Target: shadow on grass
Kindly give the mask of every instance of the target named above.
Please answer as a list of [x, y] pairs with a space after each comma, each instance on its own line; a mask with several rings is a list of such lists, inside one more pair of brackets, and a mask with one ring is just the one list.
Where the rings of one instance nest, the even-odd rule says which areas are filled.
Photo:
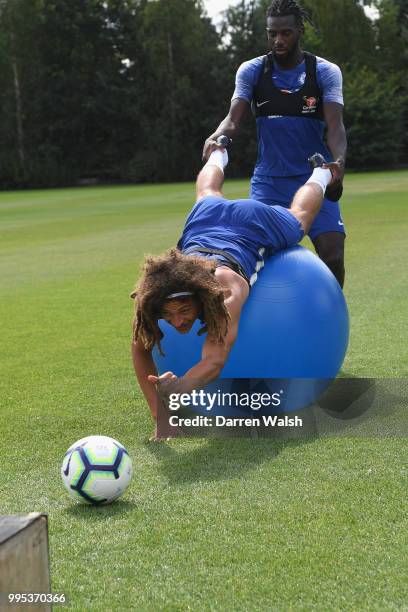
[[[227, 481], [253, 469], [265, 462], [273, 461], [283, 449], [295, 449], [318, 439], [328, 437], [368, 437], [408, 435], [407, 419], [401, 420], [408, 412], [403, 409], [407, 406], [408, 390], [408, 380], [354, 378], [343, 372], [344, 377], [336, 380], [313, 407], [289, 415], [299, 415], [303, 420], [302, 430], [273, 428], [255, 428], [251, 430], [251, 437], [227, 437], [181, 438], [168, 443], [146, 443], [147, 449], [157, 458], [160, 470], [170, 483], [182, 484], [197, 481]], [[390, 424], [388, 428], [383, 423]]]
[[360, 378], [356, 377], [342, 370], [339, 378], [335, 379], [319, 399], [318, 403], [319, 407], [332, 417], [337, 419], [346, 420], [354, 419], [361, 416], [368, 411], [375, 400], [376, 392], [376, 379]]
[[[358, 426], [358, 435], [366, 434], [370, 436], [375, 430], [374, 423], [386, 420], [390, 423], [394, 422], [394, 435], [406, 435], [408, 431], [408, 420], [403, 417], [407, 414], [408, 402], [408, 379], [386, 378], [356, 378], [349, 374], [341, 372], [342, 378], [337, 378], [319, 399], [318, 405], [322, 413], [331, 418], [326, 420], [320, 419], [320, 435], [348, 432], [352, 435], [354, 427]], [[393, 426], [390, 430], [384, 433], [392, 435]]]
[[288, 440], [271, 437], [265, 438], [214, 438], [194, 439], [195, 448], [191, 449], [189, 444], [185, 444], [182, 438], [178, 441], [159, 443], [146, 443], [147, 449], [155, 456], [159, 463], [159, 469], [171, 484], [189, 484], [196, 481], [216, 482], [230, 480], [250, 471], [265, 462], [273, 461], [285, 447], [294, 448], [312, 442], [316, 438], [312, 437]]
[[68, 506], [61, 512], [63, 513], [82, 520], [87, 519], [94, 521], [100, 521], [109, 520], [114, 517], [122, 516], [128, 513], [133, 513], [138, 507], [137, 503], [127, 500], [118, 500], [106, 505], [95, 505], [79, 503]]

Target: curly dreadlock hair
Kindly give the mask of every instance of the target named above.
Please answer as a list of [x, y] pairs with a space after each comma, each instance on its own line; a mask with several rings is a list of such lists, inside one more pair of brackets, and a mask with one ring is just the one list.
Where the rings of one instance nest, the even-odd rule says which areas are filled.
[[150, 351], [156, 343], [161, 356], [163, 354], [160, 342], [163, 336], [158, 324], [166, 298], [173, 293], [184, 291], [192, 292], [201, 305], [201, 318], [204, 325], [197, 334], [201, 335], [207, 331], [209, 338], [213, 341], [222, 343], [227, 331], [230, 316], [224, 302], [223, 289], [214, 274], [216, 266], [215, 260], [189, 255], [185, 255], [176, 249], [172, 249], [162, 255], [154, 257], [150, 256], [146, 257], [142, 269], [142, 276], [131, 297], [136, 298], [135, 307], [134, 341], [140, 338], [145, 348]]
[[304, 22], [306, 21], [313, 25], [309, 12], [304, 8], [295, 0], [274, 0], [270, 6], [267, 11], [266, 17], [280, 17], [293, 15], [295, 19], [298, 26], [304, 26]]

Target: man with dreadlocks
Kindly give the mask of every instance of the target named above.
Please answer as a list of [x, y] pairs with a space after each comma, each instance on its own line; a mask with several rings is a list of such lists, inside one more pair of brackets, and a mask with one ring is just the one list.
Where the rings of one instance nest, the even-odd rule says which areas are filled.
[[[258, 157], [251, 182], [250, 197], [271, 205], [289, 206], [297, 189], [306, 181], [311, 172], [305, 160], [316, 150], [329, 160], [337, 160], [333, 167], [334, 181], [328, 190], [320, 212], [310, 229], [309, 234], [318, 255], [332, 271], [342, 287], [344, 282], [344, 227], [338, 203], [341, 194], [347, 143], [342, 117], [343, 104], [341, 71], [336, 65], [303, 51], [300, 45], [305, 20], [311, 22], [309, 15], [295, 0], [274, 0], [267, 12], [267, 34], [269, 46], [268, 54], [243, 63], [239, 68], [236, 77], [236, 85], [229, 112], [217, 129], [205, 142], [203, 153], [204, 160], [217, 147], [216, 138], [223, 133], [233, 139], [243, 119], [251, 105], [256, 118], [258, 138]], [[325, 125], [327, 129], [327, 148], [323, 139]]]
[[[161, 391], [186, 392], [205, 385], [219, 376], [237, 335], [241, 309], [263, 263], [263, 257], [283, 249], [296, 245], [308, 231], [321, 206], [327, 186], [332, 182], [333, 163], [326, 164], [322, 156], [317, 153], [309, 160], [314, 168], [311, 176], [295, 195], [290, 209], [279, 206], [271, 207], [255, 200], [226, 200], [221, 192], [228, 155], [223, 147], [213, 152], [198, 176], [196, 183], [197, 201], [186, 221], [183, 232], [176, 248], [160, 256], [146, 257], [141, 278], [132, 296], [136, 298], [132, 353], [136, 376], [154, 417], [157, 418], [157, 386]], [[207, 332], [200, 362], [196, 364], [179, 379], [170, 371], [159, 377], [151, 353], [155, 344], [161, 352], [160, 340], [163, 336], [158, 324], [159, 319], [164, 319], [182, 334], [189, 332], [197, 318], [204, 324], [199, 333]]]

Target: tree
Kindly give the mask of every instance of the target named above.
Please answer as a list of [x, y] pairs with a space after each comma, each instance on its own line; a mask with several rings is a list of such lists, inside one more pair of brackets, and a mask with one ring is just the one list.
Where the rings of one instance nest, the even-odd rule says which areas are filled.
[[403, 120], [398, 142], [402, 142], [401, 150], [403, 159], [408, 162], [408, 88], [406, 77], [408, 66], [408, 0], [383, 0], [376, 3], [379, 13], [379, 17], [375, 24], [377, 36], [377, 63], [379, 71], [392, 74], [399, 82], [398, 93], [403, 105]]
[[56, 180], [71, 181], [83, 176], [91, 176], [105, 172], [109, 175], [116, 151], [115, 132], [122, 132], [120, 93], [127, 93], [122, 87], [125, 81], [121, 73], [122, 59], [116, 45], [118, 34], [117, 24], [112, 19], [112, 14], [116, 12], [119, 2], [96, 0], [44, 0], [44, 18], [40, 36], [40, 45], [43, 70], [43, 94], [39, 102], [40, 122], [42, 127], [41, 142], [37, 165], [39, 174], [44, 171], [44, 165], [56, 170]]
[[[214, 27], [208, 19], [204, 17], [202, 5], [192, 0], [159, 0], [143, 4], [142, 26], [143, 32], [141, 53], [144, 59], [144, 66], [140, 68], [141, 72], [136, 76], [135, 66], [128, 71], [135, 78], [142, 79], [141, 95], [142, 101], [140, 117], [139, 146], [135, 150], [128, 167], [132, 180], [151, 180], [156, 177], [162, 180], [189, 179], [197, 172], [201, 162], [201, 149], [205, 137], [213, 126], [220, 108], [226, 104], [228, 92], [223, 86], [224, 76], [224, 55], [220, 47], [220, 39]], [[129, 56], [132, 61], [137, 62], [135, 57]]]
[[34, 127], [30, 113], [30, 105], [37, 92], [37, 84], [36, 79], [40, 69], [39, 64], [39, 58], [35, 42], [37, 37], [41, 19], [41, 0], [2, 0], [0, 4], [0, 110], [3, 120], [0, 125], [0, 141], [2, 145], [0, 152], [0, 165], [2, 169], [3, 182], [7, 184], [24, 183], [28, 172], [29, 151]]
[[377, 72], [371, 68], [363, 67], [346, 73], [345, 86], [345, 121], [348, 137], [348, 165], [354, 168], [373, 168], [391, 167], [398, 162], [402, 147], [404, 98], [401, 93], [399, 79], [392, 75], [383, 74], [383, 79], [379, 81]]
[[[0, 161], [2, 186], [76, 184], [80, 178], [94, 177], [101, 180], [191, 180], [201, 165], [201, 148], [204, 140], [226, 113], [234, 86], [234, 75], [241, 62], [266, 52], [265, 14], [271, 0], [244, 0], [226, 11], [222, 32], [218, 33], [206, 15], [202, 0], [27, 0], [0, 0]], [[315, 25], [306, 27], [304, 47], [339, 64], [345, 75], [346, 116], [350, 137], [350, 162], [359, 165], [363, 150], [367, 164], [378, 164], [390, 159], [396, 162], [399, 154], [408, 116], [407, 89], [404, 76], [407, 64], [407, 0], [377, 0], [379, 18], [371, 23], [357, 0], [303, 0], [311, 11]], [[247, 176], [251, 172], [256, 154], [256, 134], [253, 116], [249, 118], [235, 144], [230, 173]], [[365, 132], [366, 125], [377, 127], [369, 143]], [[385, 116], [382, 124], [377, 126], [376, 108]], [[384, 141], [392, 153], [386, 155]]]
[[304, 4], [311, 14], [315, 28], [315, 32], [308, 26], [307, 31], [306, 43], [312, 42], [310, 50], [343, 67], [345, 65], [356, 66], [368, 64], [372, 61], [372, 54], [374, 46], [374, 34], [371, 23], [367, 17], [360, 2], [356, 0], [313, 0], [305, 0]]

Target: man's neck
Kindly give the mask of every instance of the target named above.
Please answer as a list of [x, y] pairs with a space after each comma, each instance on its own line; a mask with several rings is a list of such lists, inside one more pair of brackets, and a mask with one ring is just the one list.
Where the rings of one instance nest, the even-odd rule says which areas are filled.
[[291, 55], [285, 58], [278, 59], [274, 53], [274, 61], [278, 66], [280, 68], [284, 70], [289, 70], [294, 68], [300, 64], [304, 59], [304, 54], [301, 48], [297, 48]]

